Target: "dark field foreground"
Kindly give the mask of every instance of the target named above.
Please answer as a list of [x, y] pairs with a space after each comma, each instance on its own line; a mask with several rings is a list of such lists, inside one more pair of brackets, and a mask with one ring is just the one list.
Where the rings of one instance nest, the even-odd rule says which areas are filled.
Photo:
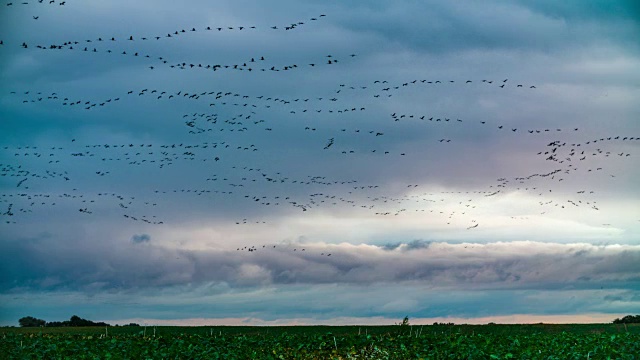
[[615, 325], [611, 324], [561, 325], [536, 324], [532, 325], [488, 325], [364, 326], [230, 327], [125, 327], [93, 328], [0, 328], [0, 358], [5, 359], [640, 359], [640, 324]]

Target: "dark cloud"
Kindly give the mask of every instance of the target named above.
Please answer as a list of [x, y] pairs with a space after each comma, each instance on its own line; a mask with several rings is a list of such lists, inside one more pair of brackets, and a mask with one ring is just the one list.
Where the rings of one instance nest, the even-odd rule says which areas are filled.
[[405, 245], [407, 249], [408, 250], [421, 249], [428, 248], [431, 243], [431, 242], [424, 241], [420, 240], [415, 240]]
[[[637, 264], [640, 259], [640, 251], [631, 245], [621, 249], [615, 246], [573, 245], [561, 245], [527, 242], [484, 244], [411, 243], [399, 245], [393, 249], [368, 245], [293, 244], [259, 247], [255, 250], [199, 251], [172, 249], [150, 245], [143, 249], [122, 247], [115, 249], [95, 244], [89, 247], [63, 247], [26, 242], [8, 247], [3, 260], [4, 272], [14, 275], [1, 284], [6, 291], [26, 286], [39, 291], [43, 290], [120, 289], [149, 289], [166, 286], [179, 286], [190, 284], [224, 283], [234, 287], [250, 287], [274, 284], [296, 284], [309, 285], [335, 283], [371, 285], [376, 284], [414, 282], [455, 289], [527, 289], [575, 287], [597, 289], [604, 285], [618, 287], [638, 286]], [[143, 234], [138, 239], [148, 239]]]
[[375, 2], [361, 9], [365, 15], [360, 19], [342, 18], [341, 25], [356, 32], [373, 33], [382, 37], [390, 47], [403, 45], [428, 54], [458, 53], [477, 50], [529, 52], [553, 52], [566, 51], [566, 46], [577, 47], [589, 46], [610, 41], [615, 34], [625, 34], [613, 40], [624, 46], [628, 46], [638, 50], [637, 43], [632, 40], [632, 33], [638, 29], [638, 6], [632, 2], [620, 1], [615, 2], [597, 1], [585, 6], [580, 2], [567, 2], [559, 3], [551, 1], [531, 3], [494, 1], [490, 4], [429, 2], [404, 6], [388, 3], [382, 4]]
[[143, 234], [139, 235], [133, 235], [131, 239], [132, 242], [136, 243], [140, 243], [149, 242], [151, 239], [150, 235], [146, 234]]
[[570, 19], [596, 20], [604, 18], [614, 21], [629, 21], [637, 25], [640, 18], [640, 7], [637, 2], [630, 0], [610, 1], [602, 0], [589, 2], [588, 5], [578, 0], [559, 2], [548, 0], [543, 1], [538, 1], [534, 3], [528, 2], [522, 2], [523, 6], [531, 7], [537, 11], [547, 14], [554, 17]]

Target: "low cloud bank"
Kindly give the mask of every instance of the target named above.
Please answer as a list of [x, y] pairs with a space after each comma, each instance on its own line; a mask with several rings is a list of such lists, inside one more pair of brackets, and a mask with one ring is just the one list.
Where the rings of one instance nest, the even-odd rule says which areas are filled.
[[95, 291], [113, 289], [155, 289], [172, 286], [224, 283], [232, 288], [256, 288], [272, 285], [356, 284], [361, 285], [412, 282], [435, 288], [462, 289], [544, 289], [565, 288], [596, 289], [607, 287], [628, 288], [640, 284], [640, 245], [609, 245], [544, 243], [527, 241], [501, 242], [483, 244], [471, 243], [454, 244], [442, 242], [399, 244], [388, 246], [314, 243], [310, 244], [262, 245], [251, 248], [215, 250], [186, 250], [155, 246], [147, 240], [147, 246], [109, 247], [105, 245], [57, 247], [42, 243], [14, 243], [0, 258], [4, 271], [10, 275], [0, 282], [3, 291], [22, 288], [38, 290], [80, 290]]

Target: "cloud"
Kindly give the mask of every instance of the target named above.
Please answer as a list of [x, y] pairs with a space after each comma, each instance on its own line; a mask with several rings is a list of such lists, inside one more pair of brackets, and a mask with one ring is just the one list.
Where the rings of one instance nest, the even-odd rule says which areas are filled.
[[131, 239], [132, 242], [136, 243], [140, 243], [149, 242], [151, 239], [150, 235], [146, 234], [143, 234], [139, 235], [133, 235]]
[[[449, 320], [458, 323], [469, 321], [485, 323], [501, 317], [503, 322], [559, 322], [580, 318], [580, 322], [597, 319], [606, 322], [636, 311], [638, 302], [603, 302], [603, 296], [624, 292], [616, 289], [582, 290], [578, 289], [550, 290], [447, 290], [435, 289], [420, 283], [400, 283], [383, 286], [372, 286], [343, 284], [305, 285], [272, 285], [259, 288], [229, 288], [222, 285], [177, 286], [135, 291], [104, 291], [94, 294], [72, 291], [30, 291], [26, 293], [13, 292], [0, 295], [3, 306], [0, 323], [14, 324], [18, 318], [27, 314], [48, 320], [63, 320], [72, 314], [96, 320], [115, 320], [132, 318], [174, 320], [197, 318], [216, 319], [211, 323], [235, 324], [231, 318], [246, 319], [250, 317], [249, 323], [260, 325], [295, 322], [323, 324], [342, 323], [353, 324], [376, 323], [381, 324], [397, 322], [407, 315], [414, 324], [433, 318], [472, 319], [476, 320]], [[528, 316], [532, 319], [546, 316], [545, 320], [524, 320]], [[429, 320], [427, 324], [441, 320]]]
[[[563, 244], [522, 241], [513, 242], [475, 243], [414, 242], [393, 247], [369, 245], [310, 243], [271, 244], [236, 250], [189, 250], [150, 245], [144, 248], [111, 247], [95, 244], [90, 247], [51, 248], [41, 243], [36, 248], [26, 243], [14, 243], [3, 260], [5, 272], [17, 275], [0, 283], [5, 291], [26, 286], [35, 290], [72, 290], [147, 289], [190, 284], [225, 283], [232, 287], [263, 286], [274, 284], [316, 285], [321, 284], [357, 284], [366, 285], [415, 282], [435, 287], [453, 289], [544, 289], [573, 287], [583, 289], [598, 289], [603, 285], [619, 288], [638, 285], [637, 265], [640, 261], [640, 247], [636, 245], [594, 245], [585, 243]], [[141, 240], [133, 244], [149, 241]]]
[[566, 50], [566, 46], [579, 47], [605, 43], [612, 39], [613, 34], [625, 34], [614, 40], [620, 45], [638, 50], [637, 43], [633, 43], [631, 34], [638, 29], [637, 17], [630, 15], [638, 12], [638, 6], [624, 1], [612, 2], [600, 1], [586, 7], [580, 2], [568, 2], [561, 5], [551, 2], [539, 2], [535, 3], [491, 1], [490, 3], [456, 2], [402, 3], [406, 6], [400, 6], [396, 3], [369, 2], [369, 6], [363, 6], [360, 10], [364, 15], [360, 18], [345, 17], [339, 21], [341, 25], [356, 32], [373, 33], [381, 37], [391, 46], [404, 47], [430, 54], [458, 53], [472, 50], [528, 52], [556, 52]]
[[[29, 295], [56, 296], [60, 303], [97, 300], [111, 311], [128, 304], [147, 318], [179, 316], [185, 304], [194, 305], [188, 317], [217, 316], [227, 310], [242, 320], [251, 309], [265, 323], [280, 315], [292, 319], [362, 316], [402, 318], [411, 307], [424, 318], [462, 313], [475, 318], [512, 309], [514, 314], [582, 311], [596, 313], [631, 310], [638, 300], [638, 168], [633, 166], [639, 142], [601, 140], [611, 136], [637, 136], [638, 5], [632, 1], [517, 1], [461, 2], [369, 1], [361, 3], [296, 1], [268, 4], [254, 1], [190, 2], [188, 7], [166, 0], [80, 4], [48, 7], [31, 2], [2, 10], [3, 43], [0, 59], [0, 221], [0, 292], [14, 295], [13, 310]], [[197, 65], [246, 63], [255, 68], [296, 64], [296, 71], [205, 71]], [[558, 161], [544, 161], [547, 144], [558, 140], [571, 144], [558, 149]], [[41, 50], [35, 46], [76, 40], [75, 49]], [[90, 110], [61, 104], [66, 97], [96, 106]], [[294, 32], [269, 28], [305, 20]], [[586, 159], [567, 161], [570, 146]], [[330, 56], [341, 61], [335, 66], [319, 66]], [[189, 134], [188, 122], [208, 131]], [[185, 28], [187, 32], [166, 39], [165, 34]], [[322, 13], [329, 15], [314, 22], [308, 19]], [[442, 80], [443, 84], [423, 84], [423, 80]], [[207, 308], [210, 303], [220, 304], [221, 311]], [[496, 85], [509, 77], [506, 88]], [[31, 19], [37, 8], [41, 19]], [[322, 149], [333, 138], [332, 149]]]

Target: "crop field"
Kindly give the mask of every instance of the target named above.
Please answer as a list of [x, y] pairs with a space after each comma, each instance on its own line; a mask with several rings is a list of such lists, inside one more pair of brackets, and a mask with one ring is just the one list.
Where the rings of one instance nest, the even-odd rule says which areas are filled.
[[0, 358], [5, 359], [640, 359], [640, 325], [591, 324], [587, 325], [540, 325], [466, 325], [334, 327], [322, 326], [272, 327], [124, 327], [94, 328], [0, 328]]

